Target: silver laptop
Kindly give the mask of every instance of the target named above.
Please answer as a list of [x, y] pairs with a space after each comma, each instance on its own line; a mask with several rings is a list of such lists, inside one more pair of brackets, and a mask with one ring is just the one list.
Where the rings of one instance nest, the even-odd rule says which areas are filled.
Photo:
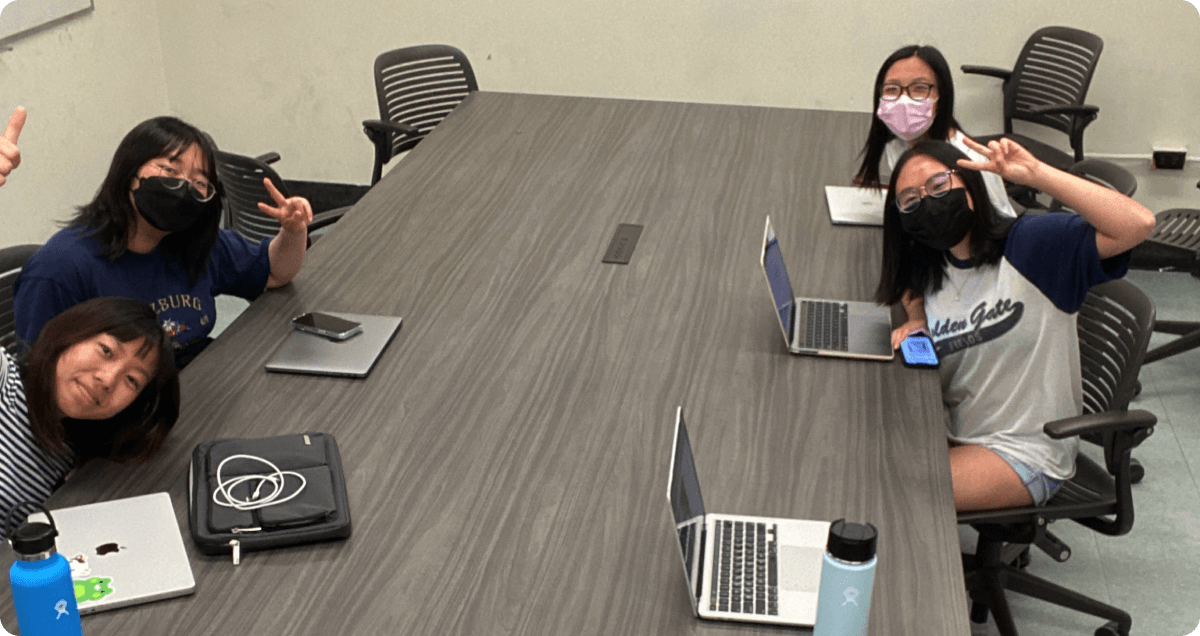
[[883, 226], [883, 221], [886, 189], [850, 187], [842, 186], [825, 186], [826, 199], [832, 223], [837, 224]]
[[[190, 594], [194, 591], [195, 583], [177, 519], [169, 495], [163, 492], [50, 511], [60, 535], [56, 539], [57, 551], [68, 560], [81, 615]], [[45, 514], [37, 513], [30, 516], [30, 520], [46, 522]]]
[[266, 365], [266, 370], [273, 372], [325, 375], [362, 378], [366, 376], [399, 329], [402, 321], [402, 317], [366, 315], [326, 312], [331, 315], [358, 322], [364, 327], [362, 333], [343, 341], [334, 341], [314, 334], [293, 330], [283, 345]]
[[862, 302], [795, 297], [774, 230], [767, 217], [760, 262], [768, 283], [774, 307], [790, 353], [884, 360], [891, 360], [894, 355], [890, 340], [891, 328], [890, 309], [870, 302]]
[[815, 621], [823, 556], [830, 526], [829, 522], [706, 513], [681, 406], [676, 411], [674, 440], [668, 479], [667, 496], [694, 613], [700, 618], [775, 624], [812, 626]]

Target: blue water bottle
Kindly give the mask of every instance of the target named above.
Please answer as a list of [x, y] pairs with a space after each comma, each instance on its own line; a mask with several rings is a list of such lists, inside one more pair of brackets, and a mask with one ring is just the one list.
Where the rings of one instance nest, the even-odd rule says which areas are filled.
[[825, 553], [820, 582], [817, 614], [814, 627], [814, 636], [862, 636], [866, 634], [876, 562], [877, 530], [873, 525], [852, 523], [839, 519], [831, 524]]
[[[18, 555], [10, 570], [10, 580], [19, 631], [23, 636], [82, 636], [82, 630], [70, 568], [66, 559], [56, 551], [55, 538], [58, 534], [50, 513], [42, 505], [34, 504], [45, 513], [50, 523], [26, 522], [10, 534], [10, 543]], [[7, 516], [5, 528], [10, 530], [13, 513], [25, 506], [16, 506]]]

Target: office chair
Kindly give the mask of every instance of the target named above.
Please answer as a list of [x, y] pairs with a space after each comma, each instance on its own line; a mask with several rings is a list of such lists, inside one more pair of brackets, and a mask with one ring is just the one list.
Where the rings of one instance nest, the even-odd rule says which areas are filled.
[[1067, 518], [1108, 536], [1125, 535], [1133, 525], [1133, 507], [1131, 491], [1130, 452], [1152, 433], [1157, 417], [1143, 410], [1126, 411], [1154, 322], [1154, 306], [1148, 297], [1128, 281], [1114, 280], [1092, 288], [1078, 314], [1078, 325], [1084, 405], [1082, 415], [1046, 423], [1044, 430], [1053, 440], [1076, 436], [1103, 448], [1103, 466], [1081, 452], [1076, 458], [1076, 474], [1043, 506], [960, 513], [957, 520], [980, 531], [976, 555], [964, 555], [964, 568], [972, 604], [971, 618], [974, 623], [984, 623], [990, 610], [1002, 636], [1017, 636], [1005, 589], [1109, 620], [1095, 631], [1096, 636], [1128, 636], [1133, 619], [1126, 612], [1030, 574], [1014, 563], [1022, 551], [1035, 544], [1058, 561], [1069, 559], [1071, 549], [1046, 529], [1048, 523]]
[[[1200, 209], [1170, 209], [1156, 215], [1156, 227], [1149, 237], [1132, 251], [1130, 268], [1164, 271], [1180, 271], [1190, 273], [1192, 277], [1200, 279]], [[1200, 347], [1200, 322], [1157, 320], [1154, 325], [1154, 331], [1181, 336], [1146, 353], [1145, 360], [1147, 364]]]
[[363, 121], [364, 131], [375, 147], [375, 160], [371, 184], [377, 183], [382, 176], [382, 167], [393, 157], [414, 147], [456, 107], [471, 92], [478, 90], [474, 73], [464, 53], [458, 49], [447, 45], [423, 45], [397, 49], [383, 53], [376, 58], [374, 68], [380, 119]]
[[[1103, 40], [1094, 34], [1067, 27], [1045, 27], [1037, 31], [1027, 40], [1012, 70], [973, 65], [962, 65], [963, 73], [984, 75], [1002, 79], [1004, 134], [975, 137], [982, 144], [1004, 137], [1014, 139], [1040, 160], [1065, 171], [1074, 163], [1084, 159], [1083, 144], [1084, 129], [1096, 118], [1099, 108], [1084, 102], [1098, 59], [1103, 48]], [[1058, 130], [1068, 136], [1073, 156], [1053, 146], [1014, 132], [1014, 119]], [[1009, 188], [1010, 197], [1028, 209], [1043, 207], [1036, 203], [1036, 189], [1011, 184]]]
[[17, 245], [0, 249], [0, 347], [4, 347], [11, 354], [15, 356], [18, 352], [18, 339], [16, 333], [14, 309], [14, 298], [13, 285], [23, 267], [29, 258], [40, 249], [41, 245]]
[[[286, 197], [294, 195], [289, 186], [268, 164], [277, 161], [280, 157], [274, 152], [254, 158], [217, 150], [216, 155], [218, 176], [225, 191], [226, 214], [226, 226], [255, 243], [274, 236], [279, 232], [280, 224], [273, 218], [261, 212], [256, 205], [260, 202], [275, 204], [263, 182], [263, 178], [269, 178], [274, 186]], [[336, 222], [367, 189], [362, 186], [342, 186], [351, 189], [342, 207], [318, 211], [317, 201], [309, 200], [315, 213], [308, 227], [310, 237], [309, 242], [316, 240], [315, 232]], [[336, 187], [344, 184], [329, 184]]]
[[[1068, 172], [1123, 194], [1128, 197], [1132, 197], [1137, 191], [1138, 183], [1136, 178], [1131, 172], [1116, 164], [1106, 161], [1089, 158], [1075, 163], [1069, 168]], [[1048, 211], [1055, 212], [1067, 210], [1060, 201], [1054, 199], [1048, 207]]]
[[[964, 64], [961, 68], [964, 73], [985, 75], [1001, 79], [1004, 99], [1004, 134], [978, 138], [982, 143], [1003, 137], [1013, 138], [1044, 162], [1063, 170], [1068, 169], [1072, 163], [1083, 160], [1083, 130], [1096, 118], [1099, 108], [1084, 102], [1104, 41], [1094, 34], [1067, 27], [1045, 27], [1035, 32], [1026, 42], [1012, 70]], [[1074, 157], [1054, 147], [1013, 132], [1013, 120], [1024, 121], [1059, 130], [1068, 136]]]

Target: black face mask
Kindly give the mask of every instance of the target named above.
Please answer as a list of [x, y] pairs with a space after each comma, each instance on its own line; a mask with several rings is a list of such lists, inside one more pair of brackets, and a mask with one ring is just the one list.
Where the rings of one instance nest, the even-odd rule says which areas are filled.
[[184, 230], [191, 226], [209, 210], [209, 206], [220, 205], [219, 199], [215, 197], [206, 202], [199, 201], [194, 197], [188, 184], [184, 182], [183, 186], [174, 189], [167, 187], [166, 183], [179, 181], [162, 177], [141, 177], [138, 189], [133, 191], [133, 197], [137, 210], [150, 225], [161, 231], [168, 232], [176, 232]]
[[928, 195], [922, 198], [918, 206], [913, 212], [900, 214], [902, 228], [917, 241], [939, 251], [947, 250], [961, 241], [969, 231], [973, 223], [974, 211], [969, 207], [965, 188], [953, 188], [940, 198], [935, 198]]

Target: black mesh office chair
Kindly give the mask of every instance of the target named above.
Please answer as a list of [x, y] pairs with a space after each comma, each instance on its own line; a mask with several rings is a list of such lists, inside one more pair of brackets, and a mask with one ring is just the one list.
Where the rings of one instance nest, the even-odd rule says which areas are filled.
[[[1130, 268], [1187, 272], [1200, 280], [1200, 209], [1170, 209], [1156, 215], [1156, 227], [1149, 237], [1132, 251]], [[1181, 336], [1146, 353], [1145, 363], [1150, 363], [1200, 347], [1200, 322], [1159, 320], [1154, 323], [1154, 331]]]
[[[1083, 144], [1084, 129], [1096, 118], [1099, 108], [1084, 102], [1103, 44], [1102, 38], [1088, 32], [1067, 27], [1045, 27], [1037, 31], [1027, 40], [1012, 70], [970, 65], [961, 66], [963, 73], [980, 74], [1002, 79], [1004, 134], [976, 138], [982, 144], [1002, 136], [1014, 139], [1042, 161], [1066, 171], [1071, 164], [1084, 159]], [[1014, 133], [1013, 122], [1019, 120], [1055, 129], [1067, 135], [1074, 157], [1059, 149], [1026, 136]]]
[[[254, 158], [217, 150], [216, 156], [218, 176], [225, 191], [226, 219], [227, 226], [255, 244], [265, 238], [275, 237], [281, 227], [278, 221], [258, 210], [257, 203], [262, 202], [275, 205], [263, 182], [264, 177], [269, 178], [274, 186], [286, 197], [295, 195], [284, 180], [267, 164], [279, 160], [279, 154], [271, 153]], [[313, 221], [309, 224], [310, 242], [315, 239], [314, 232], [335, 223], [365, 191], [366, 186], [347, 186], [351, 189], [343, 207], [320, 211], [316, 202], [309, 198], [314, 211]]]
[[474, 73], [464, 53], [458, 49], [448, 45], [420, 45], [392, 50], [377, 56], [374, 69], [380, 119], [363, 121], [364, 131], [375, 147], [375, 162], [371, 182], [372, 186], [381, 178], [383, 166], [393, 157], [414, 147], [458, 105], [471, 92], [478, 90]]
[[18, 245], [0, 249], [0, 345], [14, 355], [18, 354], [18, 342], [15, 325], [13, 284], [27, 261], [42, 246], [38, 245]]
[[[1116, 164], [1106, 161], [1088, 158], [1076, 163], [1069, 168], [1068, 172], [1131, 197], [1136, 193], [1138, 185], [1137, 179], [1131, 172]], [[1055, 199], [1048, 205], [1048, 210], [1052, 212], [1062, 211], [1066, 209], [1061, 202]]]
[[1095, 631], [1096, 636], [1128, 636], [1132, 621], [1128, 613], [1032, 575], [1014, 563], [1029, 545], [1036, 545], [1061, 562], [1070, 557], [1070, 549], [1046, 529], [1049, 522], [1068, 518], [1103, 534], [1115, 536], [1127, 533], [1134, 523], [1131, 487], [1130, 452], [1152, 433], [1157, 418], [1146, 410], [1126, 411], [1147, 346], [1154, 317], [1153, 303], [1134, 284], [1118, 279], [1093, 288], [1079, 312], [1078, 322], [1085, 414], [1045, 424], [1044, 431], [1054, 440], [1078, 436], [1103, 448], [1103, 466], [1081, 452], [1076, 460], [1076, 474], [1042, 507], [959, 513], [958, 521], [976, 528], [980, 535], [976, 555], [963, 555], [967, 584], [973, 602], [971, 620], [982, 624], [991, 611], [1002, 636], [1015, 636], [1017, 632], [1005, 595], [1009, 590], [1109, 620]]

